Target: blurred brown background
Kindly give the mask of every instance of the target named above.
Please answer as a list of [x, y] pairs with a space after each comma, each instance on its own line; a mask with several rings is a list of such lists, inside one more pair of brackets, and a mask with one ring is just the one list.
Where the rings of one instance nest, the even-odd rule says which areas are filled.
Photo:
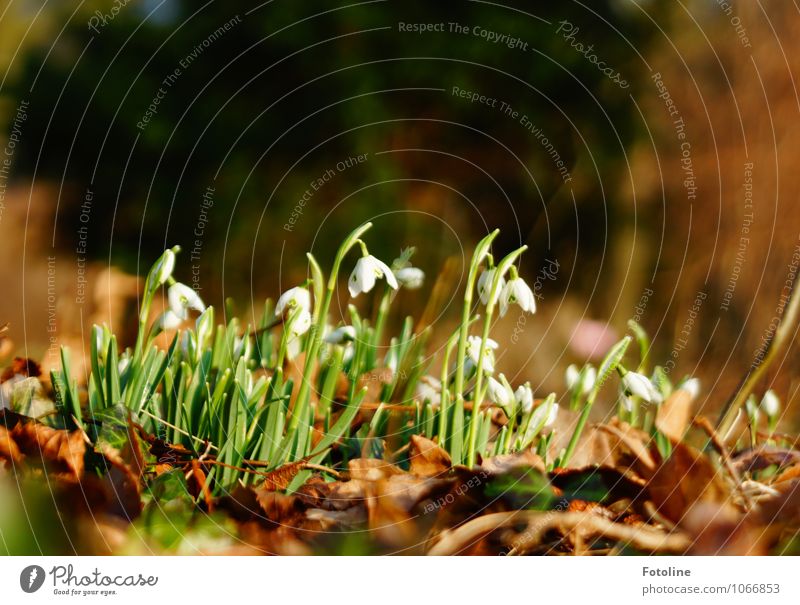
[[[202, 226], [201, 290], [208, 303], [234, 295], [241, 315], [305, 277], [304, 251], [312, 248], [322, 261], [350, 228], [371, 217], [377, 224], [369, 245], [388, 262], [407, 244], [420, 248], [414, 260], [428, 272], [426, 291], [401, 301], [405, 312], [419, 314], [439, 268], [452, 255], [460, 272], [469, 247], [489, 228], [503, 228], [502, 250], [524, 242], [531, 247], [521, 272], [540, 288], [539, 312], [523, 324], [512, 314], [497, 324], [497, 338], [509, 343], [499, 365], [506, 375], [529, 378], [539, 389], [560, 389], [565, 365], [585, 360], [636, 317], [654, 337], [653, 359], [677, 377], [697, 373], [710, 391], [708, 407], [720, 404], [752, 361], [781, 305], [800, 231], [797, 208], [800, 95], [797, 90], [800, 16], [796, 3], [695, 1], [667, 3], [623, 0], [557, 7], [519, 5], [505, 9], [465, 2], [453, 7], [398, 2], [341, 10], [342, 3], [321, 3], [331, 12], [310, 19], [310, 9], [282, 4], [248, 14], [249, 5], [215, 3], [195, 17], [189, 2], [132, 2], [95, 32], [87, 27], [97, 12], [108, 16], [114, 3], [90, 2], [74, 12], [30, 2], [4, 2], [0, 33], [0, 119], [9, 141], [16, 126], [20, 136], [3, 189], [0, 223], [0, 324], [7, 322], [19, 353], [47, 360], [51, 343], [80, 347], [92, 322], [107, 321], [129, 337], [138, 282], [129, 275], [142, 274], [167, 242], [185, 246], [177, 274], [189, 283], [194, 230]], [[544, 130], [571, 178], [566, 183], [542, 140], [495, 108], [453, 98], [453, 85], [505, 100]], [[241, 19], [190, 62], [145, 129], [136, 128], [166, 76], [219, 28], [237, 17]], [[782, 396], [795, 400], [797, 353], [794, 347], [769, 376]], [[332, 167], [336, 175], [316, 193], [292, 230], [284, 227], [309, 183]], [[454, 22], [469, 26], [469, 33], [403, 34], [397, 23]], [[593, 53], [628, 79], [629, 88], [616, 87], [587, 56]], [[529, 44], [525, 51], [486, 41], [480, 31], [505, 33]], [[459, 305], [445, 308], [438, 336], [445, 334]], [[202, 224], [203, 194], [213, 185], [214, 204]], [[336, 163], [363, 153], [370, 159], [339, 171]], [[87, 248], [80, 248], [83, 225], [89, 228]]]

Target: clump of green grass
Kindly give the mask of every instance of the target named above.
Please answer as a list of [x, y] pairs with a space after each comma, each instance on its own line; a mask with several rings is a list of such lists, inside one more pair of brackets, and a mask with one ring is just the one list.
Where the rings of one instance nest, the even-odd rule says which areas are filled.
[[[502, 316], [516, 303], [524, 313], [535, 313], [534, 295], [515, 267], [524, 246], [495, 262], [490, 250], [498, 230], [480, 240], [471, 257], [460, 322], [435, 362], [426, 355], [427, 330], [415, 334], [412, 318], [406, 318], [398, 335], [384, 335], [397, 288], [418, 289], [425, 279], [421, 271], [411, 265], [411, 248], [388, 265], [370, 255], [364, 236], [372, 225], [367, 223], [352, 231], [339, 248], [326, 274], [312, 254], [307, 254], [310, 279], [284, 292], [274, 305], [267, 299], [259, 323], [244, 325], [234, 318], [225, 325], [216, 323], [214, 308], [205, 306], [197, 293], [173, 278], [179, 247], [166, 250], [148, 272], [142, 297], [135, 347], [120, 352], [116, 337], [106, 327], [94, 326], [90, 350], [91, 372], [83, 399], [71, 375], [68, 351], [62, 351], [62, 369], [51, 375], [60, 411], [93, 439], [109, 408], [129, 412], [146, 430], [169, 443], [182, 445], [200, 456], [212, 453], [217, 462], [207, 477], [215, 493], [254, 479], [247, 469], [270, 470], [301, 459], [314, 464], [338, 464], [352, 455], [383, 456], [382, 445], [391, 434], [394, 451], [402, 451], [413, 433], [438, 441], [456, 464], [475, 465], [480, 457], [533, 449], [546, 458], [552, 433], [546, 430], [560, 414], [555, 392], [537, 400], [527, 383], [514, 389], [495, 365], [491, 327], [496, 311]], [[571, 368], [567, 376], [568, 392], [563, 403], [580, 414], [568, 447], [547, 463], [550, 467], [569, 464], [600, 390], [615, 373], [620, 376], [620, 415], [655, 435], [667, 455], [669, 444], [653, 426], [653, 411], [674, 387], [657, 367], [650, 378], [645, 376], [649, 340], [635, 324], [631, 329], [640, 346], [640, 364], [632, 371], [622, 364], [632, 339], [629, 335], [613, 346], [599, 367]], [[378, 297], [374, 318], [362, 317], [354, 305], [349, 306], [349, 322], [331, 326], [329, 313], [343, 267], [360, 252], [347, 283], [352, 298], [368, 293]], [[170, 307], [153, 322], [150, 312], [157, 293], [165, 288]], [[494, 428], [488, 402], [502, 409], [506, 421], [499, 431]], [[159, 333], [176, 331], [166, 350], [153, 345]], [[368, 422], [353, 426], [360, 408], [375, 409]], [[366, 401], [369, 380], [379, 380], [377, 401]], [[289, 363], [301, 369], [288, 377]]]

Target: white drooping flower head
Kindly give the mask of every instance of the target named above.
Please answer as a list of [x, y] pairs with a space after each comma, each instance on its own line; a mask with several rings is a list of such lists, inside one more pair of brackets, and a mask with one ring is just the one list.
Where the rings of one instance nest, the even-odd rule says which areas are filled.
[[211, 340], [214, 328], [214, 312], [213, 307], [208, 307], [197, 319], [195, 323], [195, 329], [197, 336], [197, 343], [200, 348], [204, 348]]
[[520, 277], [514, 276], [503, 286], [500, 298], [500, 313], [501, 317], [505, 316], [508, 309], [511, 304], [518, 304], [522, 311], [531, 314], [535, 313], [536, 307], [534, 293], [524, 280]]
[[624, 392], [620, 394], [620, 398], [619, 400], [624, 410], [629, 413], [633, 411], [634, 405], [632, 399]]
[[680, 389], [690, 394], [693, 399], [697, 398], [700, 392], [700, 382], [698, 378], [690, 378], [684, 382], [680, 385]]
[[201, 313], [205, 310], [205, 305], [200, 297], [194, 289], [181, 283], [177, 282], [168, 287], [168, 299], [171, 312], [182, 320], [188, 319], [188, 311], [191, 309]]
[[[468, 371], [477, 366], [481, 347], [481, 337], [477, 336], [468, 336], [467, 357], [465, 370]], [[494, 373], [494, 367], [495, 359], [494, 352], [499, 346], [497, 342], [490, 338], [486, 338], [483, 356], [483, 370], [488, 374]]]
[[774, 391], [770, 389], [764, 395], [761, 401], [761, 408], [769, 418], [774, 418], [778, 416], [780, 412], [780, 401]]
[[662, 398], [660, 393], [647, 377], [637, 372], [628, 371], [622, 378], [622, 383], [627, 391], [636, 396], [649, 403], [660, 403]]
[[425, 274], [421, 269], [411, 266], [407, 266], [396, 271], [394, 274], [397, 280], [402, 287], [411, 290], [419, 289], [424, 284]]
[[[490, 299], [491, 291], [496, 270], [495, 266], [483, 271], [479, 277], [477, 284], [477, 288], [481, 302], [485, 305], [489, 305]], [[496, 303], [502, 292], [505, 286], [505, 281], [504, 277], [500, 277], [500, 279], [497, 290], [494, 297], [494, 303]]]
[[568, 390], [573, 390], [578, 383], [580, 376], [580, 371], [575, 364], [570, 364], [567, 368], [565, 372], [565, 382]]
[[371, 291], [375, 284], [377, 279], [381, 278], [385, 278], [389, 286], [394, 289], [398, 289], [398, 283], [396, 278], [389, 266], [370, 254], [366, 254], [358, 260], [354, 269], [350, 277], [348, 286], [351, 297], [356, 298], [361, 292], [365, 293]]
[[588, 363], [582, 371], [578, 369], [576, 365], [572, 364], [567, 369], [565, 373], [565, 381], [569, 390], [579, 389], [583, 395], [587, 395], [593, 388], [595, 384], [597, 374], [596, 369]]
[[177, 329], [183, 323], [183, 319], [172, 311], [170, 308], [160, 315], [156, 323], [158, 328], [163, 331]]
[[150, 275], [152, 276], [153, 280], [151, 286], [153, 288], [161, 287], [172, 275], [176, 262], [176, 258], [174, 249], [167, 249], [152, 267]]
[[515, 392], [515, 398], [524, 413], [528, 413], [533, 409], [534, 399], [532, 390], [529, 383], [525, 383], [524, 385], [520, 385]]
[[299, 307], [307, 312], [311, 312], [311, 302], [309, 290], [303, 287], [292, 287], [281, 295], [276, 303], [275, 312], [275, 316], [282, 316], [287, 308], [291, 309]]
[[588, 365], [584, 373], [582, 385], [582, 391], [584, 395], [585, 395], [592, 391], [595, 385], [597, 377], [597, 371], [592, 365]]
[[540, 404], [534, 411], [529, 422], [529, 427], [539, 427], [540, 424], [543, 428], [551, 426], [557, 418], [559, 409], [559, 405], [553, 402], [552, 404]]
[[355, 327], [348, 325], [341, 326], [330, 331], [324, 338], [325, 342], [329, 344], [340, 344], [353, 341], [355, 340], [357, 335]]
[[304, 334], [310, 329], [312, 322], [312, 318], [311, 313], [304, 308], [297, 306], [290, 312], [285, 325], [289, 332], [286, 344], [286, 350], [287, 354], [290, 359], [297, 357], [302, 348], [301, 337]]
[[295, 311], [296, 315], [292, 315], [290, 320], [291, 324], [290, 328], [291, 332], [295, 337], [306, 333], [310, 328], [312, 321], [312, 315], [305, 309], [300, 309], [299, 311]]
[[510, 387], [508, 386], [504, 376], [500, 373], [500, 381], [490, 376], [488, 379], [487, 392], [490, 400], [497, 405], [504, 409], [508, 410], [515, 400], [514, 394]]
[[423, 403], [428, 402], [432, 408], [437, 408], [441, 402], [441, 396], [442, 386], [441, 381], [430, 375], [426, 375], [421, 377], [416, 386], [415, 393], [415, 398]]

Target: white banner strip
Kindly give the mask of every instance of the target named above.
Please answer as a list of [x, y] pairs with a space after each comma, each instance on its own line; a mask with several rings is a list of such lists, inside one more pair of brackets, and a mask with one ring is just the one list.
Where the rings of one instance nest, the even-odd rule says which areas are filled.
[[505, 603], [542, 603], [546, 599], [597, 604], [661, 603], [792, 604], [800, 603], [800, 593], [796, 559], [789, 557], [563, 557], [535, 558], [318, 557], [314, 558], [248, 557], [5, 557], [0, 564], [0, 589], [3, 603], [96, 602], [121, 604], [164, 603], [187, 603], [194, 597], [204, 604], [297, 603], [317, 601], [330, 605], [350, 605], [372, 601], [384, 605], [408, 605], [436, 603], [478, 604]]

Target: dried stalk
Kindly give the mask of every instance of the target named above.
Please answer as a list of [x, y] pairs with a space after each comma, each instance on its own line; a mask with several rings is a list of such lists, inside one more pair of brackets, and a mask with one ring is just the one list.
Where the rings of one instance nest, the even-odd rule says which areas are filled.
[[717, 423], [717, 432], [722, 435], [727, 435], [736, 419], [738, 411], [744, 406], [745, 402], [755, 386], [763, 376], [781, 349], [789, 345], [797, 331], [800, 318], [800, 295], [797, 288], [793, 285], [788, 305], [784, 315], [768, 344], [766, 353], [762, 359], [753, 362], [737, 388], [724, 406]]
[[616, 523], [592, 513], [580, 512], [528, 511], [513, 511], [489, 514], [470, 521], [459, 527], [442, 533], [440, 539], [426, 554], [435, 556], [458, 554], [486, 535], [500, 528], [526, 523], [526, 527], [512, 544], [512, 548], [509, 554], [522, 554], [539, 545], [542, 537], [551, 530], [557, 530], [562, 533], [577, 532], [584, 536], [596, 536], [627, 543], [640, 550], [651, 552], [667, 552], [682, 553], [692, 544], [688, 537], [680, 533], [670, 534], [647, 527], [640, 527]]

